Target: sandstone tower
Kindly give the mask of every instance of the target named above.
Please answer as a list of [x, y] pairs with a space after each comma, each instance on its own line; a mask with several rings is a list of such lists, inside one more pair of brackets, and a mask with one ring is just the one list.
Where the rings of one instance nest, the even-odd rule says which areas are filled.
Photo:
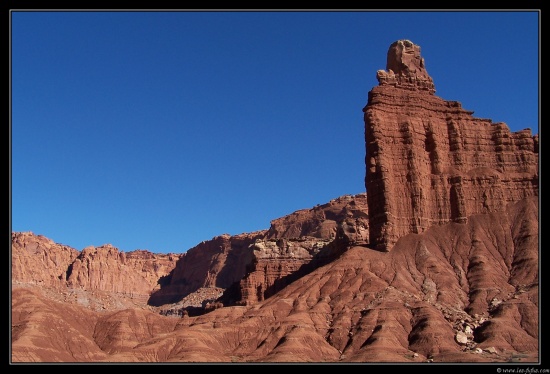
[[452, 222], [463, 223], [473, 214], [501, 211], [509, 203], [538, 194], [538, 135], [533, 136], [530, 129], [511, 132], [505, 123], [494, 123], [489, 119], [475, 118], [456, 101], [446, 101], [436, 96], [433, 80], [428, 74], [418, 46], [408, 40], [399, 40], [390, 45], [386, 69], [377, 71], [378, 85], [371, 90], [364, 110], [366, 154], [366, 184], [370, 226], [369, 232], [370, 242], [376, 249], [389, 251], [401, 236], [411, 233], [421, 233], [431, 226]]

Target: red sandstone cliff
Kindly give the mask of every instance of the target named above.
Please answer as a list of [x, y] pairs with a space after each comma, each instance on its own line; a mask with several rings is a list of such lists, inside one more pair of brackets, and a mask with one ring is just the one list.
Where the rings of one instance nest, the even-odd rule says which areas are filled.
[[327, 203], [310, 209], [303, 209], [272, 221], [269, 229], [256, 232], [231, 236], [227, 234], [205, 241], [187, 251], [178, 262], [167, 283], [151, 295], [150, 304], [159, 306], [165, 304], [176, 303], [189, 294], [203, 288], [231, 289], [224, 299], [229, 303], [238, 303], [251, 304], [268, 297], [288, 283], [288, 276], [310, 262], [316, 254], [340, 235], [346, 246], [354, 244], [366, 244], [368, 240], [368, 220], [366, 194], [342, 196]]
[[254, 257], [246, 275], [241, 279], [237, 295], [227, 295], [228, 299], [235, 298], [239, 303], [252, 304], [271, 296], [298, 278], [312, 271], [316, 268], [335, 258], [349, 247], [353, 245], [362, 245], [368, 243], [368, 214], [366, 194], [346, 195], [310, 209], [303, 209], [281, 218], [272, 221], [271, 226], [262, 240], [256, 240], [252, 247]]
[[138, 295], [148, 298], [152, 291], [159, 287], [159, 280], [171, 272], [180, 256], [171, 254], [167, 255], [157, 254], [142, 250], [138, 250], [126, 253], [120, 251], [116, 248], [109, 244], [98, 247], [86, 247], [69, 267], [67, 283], [69, 287]]
[[140, 303], [158, 306], [180, 302], [191, 294], [196, 293], [192, 305], [198, 307], [204, 306], [201, 299], [210, 300], [232, 286], [237, 289], [226, 299], [231, 303], [254, 303], [271, 295], [291, 281], [288, 276], [310, 262], [321, 250], [339, 236], [344, 246], [368, 243], [368, 222], [366, 194], [342, 196], [327, 203], [310, 209], [304, 209], [272, 221], [269, 230], [233, 235], [224, 234], [203, 242], [181, 254], [155, 254], [141, 250], [124, 253], [109, 244], [98, 247], [88, 247], [81, 251], [56, 243], [47, 238], [29, 233], [12, 233], [12, 281], [24, 284], [33, 283], [65, 292], [63, 299], [93, 306], [100, 309], [125, 307], [128, 303], [116, 301], [128, 297], [132, 303]]
[[98, 247], [89, 246], [80, 252], [73, 248], [57, 243], [41, 235], [27, 232], [23, 233], [12, 233], [12, 284], [25, 286], [37, 284], [50, 292], [57, 292], [62, 300], [88, 305], [94, 309], [122, 308], [135, 303], [145, 304], [153, 291], [159, 288], [159, 282], [172, 271], [181, 255], [171, 254], [156, 254], [143, 250], [138, 250], [125, 253], [108, 244]]
[[367, 196], [364, 192], [363, 194], [349, 195], [342, 196], [325, 204], [319, 205], [313, 208], [300, 210], [286, 216], [271, 221], [271, 225], [266, 235], [266, 239], [293, 239], [306, 237], [310, 237], [328, 240], [334, 239], [340, 226], [349, 234], [353, 234], [348, 238], [356, 244], [364, 244], [368, 242], [368, 219]]
[[538, 195], [538, 136], [527, 129], [512, 134], [504, 123], [494, 123], [488, 119], [475, 118], [456, 101], [446, 101], [434, 95], [435, 89], [431, 78], [427, 73], [424, 62], [420, 55], [420, 47], [407, 40], [401, 40], [391, 44], [387, 58], [387, 71], [378, 71], [379, 85], [370, 91], [367, 105], [364, 109], [366, 154], [366, 184], [370, 217], [370, 243], [377, 248], [389, 251], [399, 238], [408, 233], [421, 233], [431, 226], [452, 222], [465, 222], [470, 215], [504, 210], [507, 204]]
[[265, 230], [254, 233], [237, 235], [233, 236], [226, 234], [215, 237], [210, 240], [204, 241], [187, 251], [177, 263], [167, 283], [151, 295], [150, 305], [160, 305], [178, 302], [187, 295], [202, 288], [219, 288], [224, 289], [237, 282], [246, 274], [246, 268], [252, 261], [253, 254], [249, 247], [255, 240], [264, 236]]
[[55, 243], [51, 240], [41, 235], [35, 235], [29, 232], [23, 233], [12, 233], [11, 238], [11, 273], [12, 282], [19, 282], [35, 284], [39, 284], [45, 287], [60, 288], [66, 286], [67, 271], [69, 267], [78, 256], [79, 251], [70, 247], [60, 244]]

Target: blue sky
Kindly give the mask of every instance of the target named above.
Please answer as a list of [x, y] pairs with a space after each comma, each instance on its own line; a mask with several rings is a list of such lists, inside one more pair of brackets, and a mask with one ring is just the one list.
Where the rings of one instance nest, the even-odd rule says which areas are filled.
[[41, 12], [11, 11], [11, 231], [31, 231], [77, 249], [110, 243], [124, 252], [142, 248], [157, 253], [179, 253], [223, 233], [236, 234], [269, 228], [271, 220], [343, 195], [364, 193], [365, 155], [363, 112], [369, 90], [377, 84], [375, 71], [385, 68], [388, 46], [397, 39], [408, 39], [421, 46], [427, 70], [436, 85], [436, 94], [446, 100], [457, 100], [477, 117], [505, 122], [513, 132], [529, 127], [538, 134], [539, 118], [540, 12], [431, 11], [273, 12], [203, 12], [181, 11], [159, 12]]

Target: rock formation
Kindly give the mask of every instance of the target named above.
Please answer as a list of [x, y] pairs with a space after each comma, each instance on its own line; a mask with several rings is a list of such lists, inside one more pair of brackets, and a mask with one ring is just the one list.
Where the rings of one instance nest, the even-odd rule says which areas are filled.
[[311, 261], [320, 250], [339, 237], [345, 246], [368, 243], [368, 221], [366, 193], [354, 195], [346, 195], [310, 209], [303, 209], [272, 221], [269, 229], [255, 232], [235, 235], [224, 234], [203, 242], [187, 251], [178, 262], [166, 284], [152, 294], [149, 304], [157, 306], [180, 301], [185, 296], [202, 288], [214, 288], [230, 289], [224, 297], [225, 303], [251, 304], [270, 296], [289, 282], [286, 277]]
[[249, 246], [257, 239], [265, 236], [265, 230], [247, 234], [241, 234], [233, 236], [226, 234], [215, 237], [210, 240], [204, 241], [187, 251], [178, 262], [167, 282], [158, 290], [151, 295], [150, 304], [157, 306], [170, 303], [175, 303], [191, 293], [203, 288], [213, 287], [225, 289], [241, 279], [246, 273], [246, 266], [252, 262], [252, 251]]
[[155, 254], [144, 250], [139, 250], [126, 253], [120, 251], [112, 245], [108, 244], [98, 247], [86, 247], [69, 267], [67, 281], [68, 287], [90, 290], [98, 290], [116, 293], [129, 294], [135, 297], [142, 297], [146, 301], [154, 290], [159, 288], [159, 280], [168, 275], [173, 269], [180, 256]]
[[438, 98], [418, 47], [409, 41], [398, 41], [389, 48], [387, 70], [377, 72], [380, 84], [371, 91], [365, 111], [366, 167], [367, 194], [349, 195], [273, 220], [269, 229], [236, 235], [220, 235], [178, 255], [156, 255], [147, 251], [121, 252], [110, 245], [86, 248], [81, 252], [32, 233], [12, 233], [11, 358], [13, 362], [394, 362], [538, 363], [539, 359], [539, 245], [538, 138], [526, 130], [511, 134], [505, 124], [475, 118], [458, 103]]
[[435, 93], [435, 87], [432, 79], [426, 71], [424, 59], [420, 55], [421, 48], [408, 40], [398, 40], [391, 45], [387, 54], [387, 65], [386, 70], [377, 70], [377, 79], [381, 85], [387, 85], [415, 91], [426, 91], [431, 94]]
[[423, 233], [405, 235], [390, 253], [370, 250], [362, 246], [353, 246], [336, 259], [291, 283], [271, 297], [252, 305], [219, 308], [199, 316], [167, 317], [143, 308], [98, 312], [93, 312], [83, 306], [51, 300], [34, 288], [15, 288], [12, 297], [12, 361], [17, 362], [353, 362], [436, 362], [535, 363], [539, 360], [538, 303], [538, 202], [535, 196], [507, 206], [504, 212], [470, 216], [466, 224], [450, 223], [432, 227]]
[[343, 230], [351, 244], [364, 244], [368, 243], [368, 218], [367, 195], [363, 192], [362, 194], [342, 196], [325, 204], [319, 205], [313, 208], [300, 210], [286, 216], [271, 221], [271, 225], [266, 235], [266, 239], [293, 239], [306, 237], [310, 237], [328, 240], [334, 239], [337, 235], [339, 230]]
[[466, 222], [469, 215], [501, 211], [508, 204], [538, 194], [538, 135], [533, 136], [529, 128], [512, 134], [505, 123], [494, 123], [488, 119], [476, 118], [457, 101], [446, 101], [434, 95], [435, 87], [420, 55], [420, 47], [407, 40], [398, 40], [389, 47], [386, 71], [377, 71], [379, 85], [371, 90], [364, 111], [366, 152], [366, 174], [365, 183], [368, 195], [370, 240], [372, 246], [381, 250], [390, 250], [399, 238], [409, 233], [422, 233], [431, 226], [454, 222]]
[[[97, 247], [90, 246], [81, 251], [56, 243], [47, 238], [29, 233], [12, 233], [12, 281], [24, 284], [37, 284], [65, 292], [64, 300], [74, 300], [81, 304], [94, 305], [97, 309], [126, 307], [127, 303], [122, 301], [128, 297], [132, 303], [140, 302], [156, 307], [171, 304], [184, 304], [197, 308], [205, 306], [202, 301], [211, 301], [212, 297], [231, 287], [225, 298], [226, 303], [252, 304], [271, 295], [290, 281], [287, 277], [304, 265], [309, 263], [319, 251], [337, 238], [342, 246], [368, 243], [368, 221], [366, 197], [365, 193], [356, 195], [346, 195], [310, 209], [299, 210], [287, 216], [272, 220], [270, 229], [235, 235], [224, 234], [202, 242], [182, 254], [154, 254], [143, 249], [124, 253], [109, 244]], [[194, 301], [190, 303], [183, 300], [188, 297]], [[197, 299], [201, 295], [205, 296], [204, 300]]]
[[271, 296], [291, 282], [286, 277], [297, 272], [304, 266], [311, 262], [314, 257], [326, 246], [332, 241], [329, 240], [310, 238], [298, 239], [258, 240], [252, 246], [253, 262], [248, 266], [248, 271], [242, 278], [239, 283], [239, 291], [236, 296], [226, 294], [226, 303], [253, 304], [263, 300]]
[[22, 233], [12, 233], [11, 238], [11, 275], [12, 281], [33, 284], [38, 284], [45, 287], [58, 288], [66, 287], [67, 272], [68, 268], [79, 255], [79, 251], [71, 247], [55, 243], [52, 240], [41, 235], [35, 235], [30, 232], [24, 232]]
[[356, 195], [346, 195], [332, 200], [328, 203], [309, 209], [300, 210], [289, 215], [272, 221], [264, 239], [256, 240], [252, 247], [254, 258], [245, 277], [240, 282], [238, 295], [225, 295], [238, 299], [240, 303], [251, 304], [261, 301], [277, 292], [296, 279], [335, 258], [349, 247], [355, 245], [363, 245], [368, 243], [368, 212], [365, 193]]
[[99, 309], [124, 307], [128, 305], [123, 299], [127, 298], [130, 303], [146, 303], [152, 292], [159, 288], [163, 278], [168, 276], [175, 266], [181, 255], [173, 254], [156, 254], [143, 250], [138, 250], [125, 253], [109, 244], [98, 247], [91, 246], [79, 251], [66, 245], [58, 244], [41, 235], [34, 235], [31, 231], [22, 233], [12, 233], [12, 284], [31, 285], [37, 284], [51, 291], [57, 291], [65, 301], [71, 300]]

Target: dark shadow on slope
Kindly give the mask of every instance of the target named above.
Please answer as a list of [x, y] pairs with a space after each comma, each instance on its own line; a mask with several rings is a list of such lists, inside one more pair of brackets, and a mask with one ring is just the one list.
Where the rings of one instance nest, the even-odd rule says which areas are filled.
[[[290, 284], [315, 270], [320, 267], [330, 263], [337, 259], [351, 247], [360, 244], [350, 243], [343, 235], [338, 235], [336, 239], [331, 242], [320, 249], [318, 253], [314, 255], [310, 261], [302, 266], [294, 272], [278, 279], [262, 293], [264, 295], [258, 295], [260, 300], [264, 300], [272, 296]], [[246, 301], [241, 298], [243, 298], [240, 281], [236, 281], [228, 288], [227, 288], [221, 297], [216, 300], [226, 306], [245, 305]], [[255, 270], [255, 263], [252, 263], [247, 266], [247, 270], [244, 279]], [[367, 246], [365, 243], [360, 246]]]
[[264, 291], [263, 296], [264, 300], [272, 296], [290, 284], [315, 270], [320, 267], [325, 265], [339, 258], [349, 247], [346, 242], [336, 239], [320, 249], [318, 253], [314, 255], [310, 262], [303, 265], [296, 271], [283, 277], [278, 279]]
[[170, 294], [166, 292], [166, 288], [170, 285], [175, 269], [175, 267], [168, 275], [163, 276], [158, 279], [157, 283], [160, 287], [160, 289], [156, 291], [152, 292], [147, 302], [148, 305], [157, 307], [165, 304], [169, 304], [174, 303], [180, 300], [183, 296], [174, 294]]

